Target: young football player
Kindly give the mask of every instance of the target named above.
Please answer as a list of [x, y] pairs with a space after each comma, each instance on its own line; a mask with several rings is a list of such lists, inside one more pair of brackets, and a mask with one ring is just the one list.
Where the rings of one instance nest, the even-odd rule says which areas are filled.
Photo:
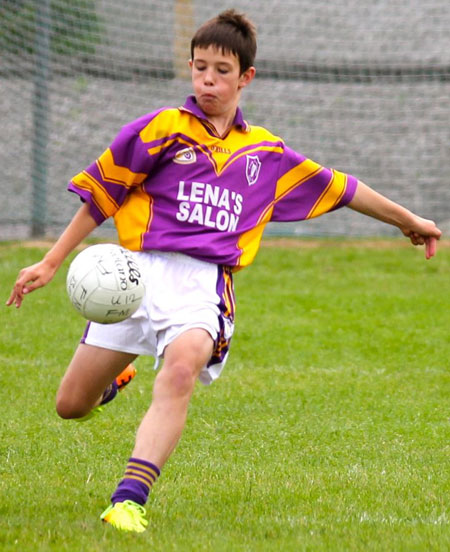
[[144, 508], [149, 492], [179, 440], [185, 424], [188, 406], [197, 378], [207, 385], [219, 376], [226, 361], [234, 326], [233, 272], [249, 265], [256, 255], [265, 226], [270, 221], [302, 221], [345, 206], [395, 226], [415, 245], [424, 245], [427, 259], [434, 255], [441, 232], [432, 221], [420, 217], [369, 188], [353, 176], [321, 166], [288, 147], [282, 139], [263, 128], [248, 124], [238, 106], [241, 94], [255, 76], [256, 33], [253, 24], [243, 15], [229, 9], [204, 24], [192, 38], [190, 67], [194, 94], [180, 107], [162, 107], [124, 126], [110, 147], [100, 157], [72, 180], [68, 188], [84, 201], [67, 228], [41, 261], [20, 271], [7, 304], [19, 307], [26, 295], [49, 282], [68, 255], [98, 224], [113, 216], [121, 245], [135, 252], [150, 290], [138, 311], [127, 320], [113, 325], [89, 324], [59, 387], [56, 409], [61, 418], [85, 418], [99, 405], [115, 397], [122, 373], [138, 355], [154, 355], [162, 365], [155, 378], [152, 402], [138, 429], [135, 444], [123, 477], [111, 497], [111, 503], [100, 518], [122, 531], [144, 531], [147, 522]]

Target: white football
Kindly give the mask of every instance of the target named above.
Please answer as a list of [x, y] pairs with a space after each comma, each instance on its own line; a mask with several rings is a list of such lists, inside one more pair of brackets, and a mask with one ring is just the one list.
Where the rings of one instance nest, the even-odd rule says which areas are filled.
[[118, 245], [112, 244], [97, 244], [89, 247], [80, 252], [73, 260], [68, 271], [66, 285], [69, 297], [74, 307], [82, 316], [88, 320], [104, 324], [116, 323], [128, 318], [139, 308], [145, 293], [145, 288], [142, 278], [142, 273], [132, 252]]

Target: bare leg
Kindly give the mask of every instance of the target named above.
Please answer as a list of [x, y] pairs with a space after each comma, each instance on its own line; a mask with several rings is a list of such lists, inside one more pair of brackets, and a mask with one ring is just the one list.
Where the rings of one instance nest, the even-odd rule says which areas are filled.
[[136, 355], [111, 350], [80, 343], [62, 380], [57, 394], [56, 409], [61, 418], [80, 418], [89, 413], [100, 401], [104, 391], [123, 370], [127, 365], [135, 359]]
[[137, 433], [136, 442], [132, 456], [152, 463], [161, 468], [167, 460], [174, 449], [180, 438], [185, 425], [189, 402], [194, 389], [197, 377], [211, 356], [213, 348], [213, 341], [209, 333], [202, 329], [192, 329], [181, 335], [166, 348], [164, 356], [164, 365], [155, 380], [152, 403], [141, 423]]

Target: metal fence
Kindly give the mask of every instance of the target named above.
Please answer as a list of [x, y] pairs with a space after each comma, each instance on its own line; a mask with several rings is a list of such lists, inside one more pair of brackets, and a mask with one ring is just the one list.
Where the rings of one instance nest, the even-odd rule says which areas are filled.
[[[248, 122], [265, 126], [285, 139], [288, 145], [324, 165], [354, 174], [382, 193], [448, 228], [450, 217], [450, 194], [448, 180], [450, 169], [450, 3], [446, 0], [380, 0], [376, 2], [349, 0], [250, 1], [238, 0], [227, 6], [217, 0], [206, 3], [195, 0], [4, 0], [0, 7], [0, 114], [4, 133], [0, 153], [0, 240], [23, 238], [33, 235], [56, 236], [78, 208], [78, 200], [66, 191], [67, 180], [93, 161], [109, 144], [123, 124], [162, 105], [179, 106], [191, 89], [186, 69], [190, 36], [198, 25], [229, 6], [247, 13], [258, 26], [257, 78], [243, 94], [242, 107]], [[346, 210], [304, 223], [272, 226], [268, 231], [302, 235], [376, 235], [393, 233], [391, 228]], [[106, 223], [97, 233], [113, 235], [112, 224]]]

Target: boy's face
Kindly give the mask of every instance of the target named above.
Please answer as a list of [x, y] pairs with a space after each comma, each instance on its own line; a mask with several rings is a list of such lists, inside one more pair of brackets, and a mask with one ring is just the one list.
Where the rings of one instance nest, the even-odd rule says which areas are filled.
[[193, 87], [198, 104], [206, 115], [213, 116], [234, 112], [239, 101], [241, 89], [252, 81], [255, 70], [252, 66], [241, 75], [239, 60], [233, 53], [223, 53], [221, 49], [210, 46], [206, 48], [194, 48], [194, 58], [190, 62]]

